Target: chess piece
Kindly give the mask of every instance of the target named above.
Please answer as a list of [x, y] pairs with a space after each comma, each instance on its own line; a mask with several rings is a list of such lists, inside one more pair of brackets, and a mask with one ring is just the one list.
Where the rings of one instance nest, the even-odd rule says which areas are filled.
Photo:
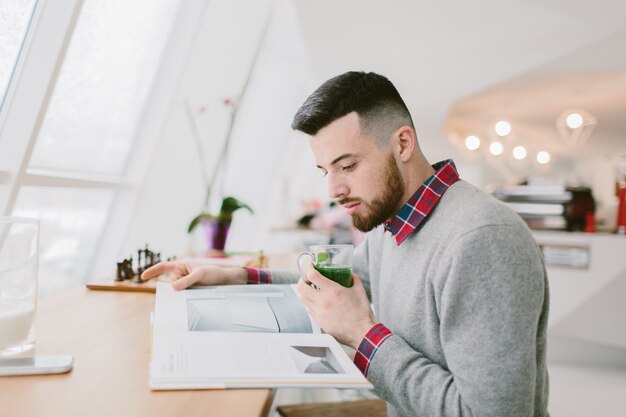
[[124, 259], [122, 263], [122, 280], [132, 279], [134, 275], [134, 273], [132, 265], [133, 261], [132, 257], [131, 255], [130, 259]]
[[117, 269], [115, 281], [123, 281], [123, 262], [117, 262]]
[[264, 253], [262, 249], [259, 253], [258, 258], [260, 268], [267, 268], [268, 266], [268, 260]]
[[268, 266], [268, 260], [263, 251], [261, 250], [257, 256], [253, 258], [252, 258], [245, 262], [244, 266], [252, 268], [267, 268]]
[[[133, 266], [133, 258], [132, 254], [129, 258], [117, 263], [117, 271], [115, 281], [133, 280], [137, 283], [142, 283], [146, 282], [141, 277], [142, 273], [148, 268], [161, 262], [161, 253], [156, 253], [150, 250], [147, 244], [146, 244], [144, 249], [137, 249], [137, 255], [136, 270]], [[176, 256], [168, 257], [168, 261], [176, 259]]]

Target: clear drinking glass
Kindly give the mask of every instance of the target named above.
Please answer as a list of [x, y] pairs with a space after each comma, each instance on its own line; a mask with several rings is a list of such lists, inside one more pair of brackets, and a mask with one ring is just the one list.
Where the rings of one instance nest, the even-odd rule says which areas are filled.
[[308, 258], [313, 264], [314, 268], [324, 276], [336, 282], [345, 287], [350, 287], [353, 285], [352, 272], [352, 265], [353, 245], [314, 245], [310, 247], [310, 252], [303, 252], [298, 258], [297, 262], [299, 270], [302, 276], [306, 277], [303, 270], [303, 262]]
[[39, 220], [15, 217], [0, 217], [0, 356], [22, 352], [32, 349], [35, 343], [35, 316], [37, 300], [37, 288], [39, 241]]

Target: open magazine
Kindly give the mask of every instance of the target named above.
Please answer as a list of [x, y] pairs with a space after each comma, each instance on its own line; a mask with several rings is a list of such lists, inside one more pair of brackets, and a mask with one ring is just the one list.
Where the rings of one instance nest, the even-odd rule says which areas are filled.
[[153, 348], [150, 372], [150, 387], [155, 390], [268, 387], [310, 387], [371, 388], [371, 384], [366, 380], [334, 338], [320, 332], [299, 300], [293, 285], [240, 285], [191, 288], [183, 291], [174, 291], [169, 283], [158, 283], [153, 329]]

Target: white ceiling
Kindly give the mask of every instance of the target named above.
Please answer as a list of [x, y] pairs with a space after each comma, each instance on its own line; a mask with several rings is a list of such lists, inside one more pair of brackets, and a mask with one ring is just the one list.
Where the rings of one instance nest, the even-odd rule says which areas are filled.
[[[435, 2], [400, 0], [383, 2], [370, 0], [294, 0], [315, 78], [318, 83], [347, 70], [367, 70], [382, 73], [394, 82], [405, 99], [414, 117], [419, 138], [431, 160], [455, 155], [444, 131], [447, 116], [459, 100], [477, 98], [486, 93], [515, 100], [508, 88], [515, 88], [525, 81], [540, 79], [544, 83], [561, 79], [557, 74], [606, 71], [626, 71], [626, 2], [619, 0], [595, 1], [567, 0], [505, 0], [445, 1]], [[617, 124], [608, 130], [621, 136], [626, 144], [626, 128], [623, 123], [626, 115], [626, 102], [618, 98], [615, 102], [619, 109], [604, 104], [605, 110], [613, 110], [609, 119]], [[528, 114], [519, 122], [544, 123]], [[543, 87], [534, 86], [535, 91], [540, 92]], [[526, 101], [533, 105], [527, 92]], [[584, 82], [594, 79], [593, 73]], [[569, 78], [574, 84], [579, 79]]]
[[[454, 105], [446, 122], [446, 132], [460, 147], [467, 135], [474, 134], [487, 140], [498, 139], [493, 129], [495, 122], [504, 118], [512, 124], [513, 132], [507, 139], [512, 147], [519, 143], [534, 151], [545, 150], [560, 157], [573, 158], [626, 153], [626, 71], [615, 72], [603, 71], [599, 72], [530, 73], [500, 84], [491, 89], [461, 100]], [[576, 146], [568, 145], [568, 138], [573, 138], [577, 131], [558, 127], [557, 120], [563, 125], [565, 115], [571, 112], [586, 113], [597, 121], [586, 141]]]

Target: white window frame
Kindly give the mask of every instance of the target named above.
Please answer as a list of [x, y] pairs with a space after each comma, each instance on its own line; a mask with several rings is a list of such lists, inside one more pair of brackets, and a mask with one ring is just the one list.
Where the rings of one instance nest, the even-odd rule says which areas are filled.
[[0, 129], [0, 212], [4, 215], [11, 215], [17, 195], [26, 175], [26, 169], [31, 155], [57, 78], [82, 5], [82, 0], [69, 0], [53, 4], [49, 1], [41, 0], [37, 4], [25, 39], [22, 51], [16, 64], [13, 76], [7, 92], [3, 110], [3, 117]]
[[74, 175], [52, 170], [37, 170], [27, 168], [70, 41], [84, 0], [65, 0], [61, 2], [46, 0], [38, 0], [24, 43], [23, 50], [16, 64], [13, 79], [9, 86], [0, 121], [0, 215], [11, 215], [20, 189], [25, 186], [64, 188], [106, 189], [114, 191], [114, 197], [104, 229], [99, 239], [89, 276], [84, 279], [88, 281], [114, 271], [114, 262], [120, 255], [120, 242], [124, 241], [156, 145], [160, 136], [162, 122], [170, 109], [180, 77], [208, 2], [201, 0], [183, 0], [172, 27], [170, 39], [166, 45], [157, 74], [143, 112], [131, 152], [142, 157], [134, 159], [129, 158], [129, 164], [122, 177], [86, 174]]

